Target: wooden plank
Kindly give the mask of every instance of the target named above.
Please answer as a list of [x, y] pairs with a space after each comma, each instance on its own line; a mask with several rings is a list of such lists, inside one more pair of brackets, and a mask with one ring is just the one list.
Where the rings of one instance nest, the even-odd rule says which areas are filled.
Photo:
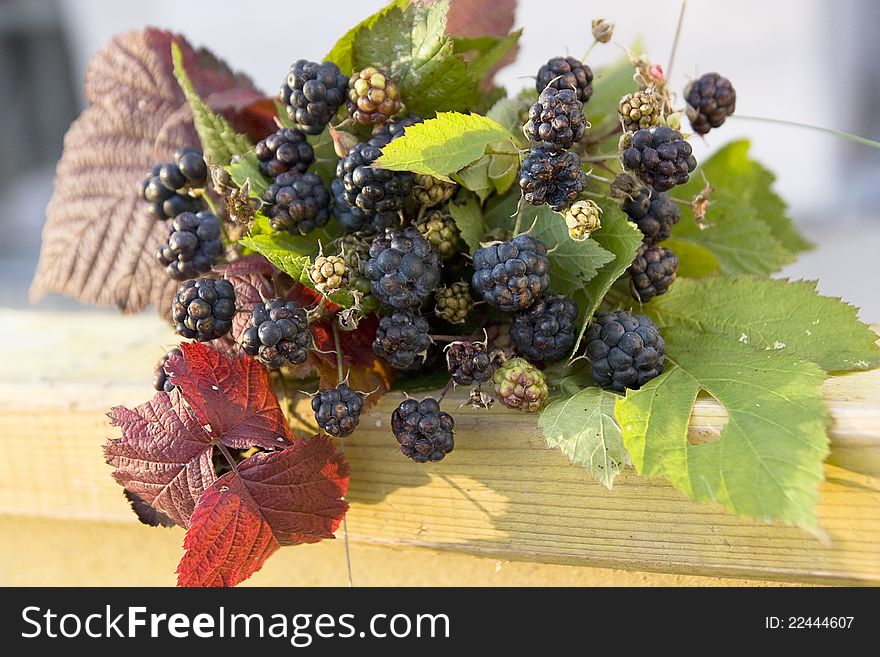
[[[533, 417], [500, 409], [487, 411], [457, 410], [456, 450], [448, 460], [427, 467], [415, 465], [398, 455], [386, 419], [398, 398], [391, 394], [362, 418], [360, 430], [344, 445], [352, 470], [348, 524], [352, 540], [382, 545], [425, 547], [502, 559], [688, 574], [815, 582], [880, 583], [880, 371], [831, 377], [823, 388], [835, 423], [831, 429], [832, 451], [821, 490], [820, 519], [832, 542], [827, 546], [798, 529], [734, 518], [718, 508], [692, 503], [662, 480], [640, 478], [631, 469], [619, 476], [613, 492], [607, 491], [555, 450], [546, 450]], [[63, 314], [0, 311], [0, 332], [7, 337], [0, 349], [5, 365], [0, 376], [0, 447], [4, 452], [6, 476], [0, 482], [0, 514], [105, 521], [134, 521], [100, 456], [103, 439], [116, 435], [103, 416], [112, 404], [137, 404], [150, 396], [149, 378], [154, 361], [175, 339], [168, 328], [151, 316], [125, 317], [101, 313]], [[709, 400], [698, 403], [692, 418], [693, 439], [718, 430], [724, 420], [724, 410]], [[450, 405], [462, 399], [461, 393], [454, 393]]]

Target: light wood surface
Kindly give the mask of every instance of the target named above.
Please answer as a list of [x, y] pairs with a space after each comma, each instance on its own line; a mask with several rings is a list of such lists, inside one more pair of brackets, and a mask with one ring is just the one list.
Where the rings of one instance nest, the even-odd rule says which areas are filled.
[[[348, 524], [352, 542], [396, 549], [427, 548], [499, 560], [656, 572], [687, 576], [729, 577], [810, 583], [880, 583], [880, 371], [832, 377], [823, 390], [833, 417], [832, 450], [821, 491], [820, 519], [832, 542], [826, 546], [798, 529], [734, 518], [720, 509], [692, 503], [662, 480], [640, 478], [627, 469], [610, 493], [555, 450], [545, 449], [534, 417], [504, 410], [457, 410], [456, 450], [444, 462], [418, 467], [399, 455], [386, 418], [399, 398], [391, 394], [367, 414], [345, 447], [352, 470]], [[112, 404], [139, 404], [152, 394], [149, 381], [155, 361], [175, 340], [169, 328], [153, 316], [122, 317], [111, 313], [58, 314], [0, 310], [3, 367], [0, 371], [0, 446], [4, 455], [4, 475], [0, 480], [0, 516], [36, 519], [82, 520], [100, 523], [136, 523], [101, 457], [101, 442], [116, 435], [104, 416]], [[715, 432], [724, 420], [724, 410], [709, 401], [699, 403], [692, 417], [693, 439]], [[455, 393], [448, 404], [456, 406], [462, 395]], [[411, 581], [404, 576], [388, 584]], [[491, 584], [491, 578], [470, 584]]]

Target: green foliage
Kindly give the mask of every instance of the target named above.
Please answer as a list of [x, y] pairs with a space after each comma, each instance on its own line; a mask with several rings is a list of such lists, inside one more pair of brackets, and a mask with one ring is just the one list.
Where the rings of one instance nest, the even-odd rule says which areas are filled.
[[692, 242], [685, 242], [672, 239], [663, 242], [662, 246], [668, 248], [679, 257], [679, 265], [677, 271], [678, 277], [699, 278], [718, 273], [720, 269], [718, 259], [713, 252], [706, 248]]
[[241, 155], [254, 148], [247, 137], [236, 132], [225, 118], [213, 112], [197, 94], [184, 68], [182, 51], [176, 42], [172, 42], [172, 58], [175, 76], [192, 111], [193, 119], [201, 144], [206, 161], [210, 164], [227, 165], [233, 156]]
[[468, 190], [475, 193], [479, 198], [481, 202], [485, 202], [495, 191], [495, 186], [489, 176], [489, 169], [491, 162], [491, 157], [488, 155], [484, 155], [475, 162], [465, 167], [456, 173], [450, 174], [450, 178]]
[[228, 164], [224, 167], [236, 185], [241, 188], [247, 183], [249, 190], [249, 196], [256, 198], [261, 198], [263, 194], [271, 183], [270, 179], [261, 172], [258, 159], [254, 153], [248, 153], [248, 154], [238, 158], [236, 162]]
[[527, 111], [529, 106], [528, 102], [521, 98], [511, 98], [505, 97], [497, 101], [488, 111], [486, 116], [504, 127], [513, 137], [519, 146], [526, 146], [526, 141], [522, 132], [523, 122], [523, 113]]
[[336, 153], [329, 128], [317, 135], [311, 135], [307, 138], [313, 149], [315, 157], [315, 162], [310, 166], [310, 170], [318, 175], [328, 189], [331, 183], [336, 176], [336, 168], [339, 158]]
[[462, 204], [453, 202], [448, 205], [449, 211], [454, 220], [463, 240], [472, 255], [478, 248], [485, 232], [483, 222], [482, 211], [478, 202], [473, 196], [469, 196], [466, 202]]

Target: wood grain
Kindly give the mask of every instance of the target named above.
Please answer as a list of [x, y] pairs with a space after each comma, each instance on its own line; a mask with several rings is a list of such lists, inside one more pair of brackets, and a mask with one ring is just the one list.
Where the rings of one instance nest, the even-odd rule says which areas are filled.
[[[380, 545], [426, 547], [503, 559], [672, 573], [822, 583], [880, 583], [880, 371], [831, 377], [823, 387], [834, 421], [830, 434], [832, 446], [818, 512], [831, 543], [825, 544], [798, 529], [736, 518], [719, 509], [691, 502], [662, 480], [641, 478], [629, 469], [618, 478], [613, 491], [607, 491], [557, 451], [545, 448], [534, 417], [505, 410], [457, 410], [456, 450], [448, 460], [424, 468], [399, 456], [386, 419], [398, 398], [388, 395], [362, 419], [360, 430], [344, 444], [352, 470], [348, 524], [352, 540]], [[151, 393], [149, 381], [155, 360], [176, 340], [167, 327], [151, 316], [124, 317], [100, 313], [66, 314], [0, 311], [3, 367], [0, 377], [0, 446], [4, 453], [5, 476], [0, 479], [0, 514], [50, 518], [135, 522], [101, 457], [100, 443], [115, 435], [104, 414], [111, 405], [142, 403]], [[725, 412], [711, 400], [699, 401], [692, 416], [692, 440], [706, 439], [723, 424]], [[450, 407], [464, 397], [455, 392]]]

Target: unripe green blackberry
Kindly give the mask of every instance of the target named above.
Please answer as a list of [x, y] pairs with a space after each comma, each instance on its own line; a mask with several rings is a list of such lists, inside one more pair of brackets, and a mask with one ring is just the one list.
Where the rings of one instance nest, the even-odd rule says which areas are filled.
[[369, 252], [370, 244], [374, 236], [366, 233], [357, 232], [343, 235], [338, 241], [339, 254], [344, 260], [349, 272], [349, 283], [350, 289], [355, 290], [365, 295], [370, 293], [370, 282], [363, 271], [363, 266], [369, 259]]
[[498, 368], [493, 376], [496, 394], [501, 402], [507, 407], [525, 412], [537, 412], [549, 397], [549, 390], [543, 373], [527, 361], [521, 358], [511, 358]]
[[565, 213], [564, 215], [570, 239], [577, 241], [583, 241], [589, 238], [594, 231], [601, 227], [600, 215], [601, 209], [593, 200], [583, 200], [575, 202]]
[[474, 302], [470, 294], [470, 286], [465, 282], [457, 282], [447, 287], [441, 287], [435, 291], [435, 314], [449, 323], [458, 324], [464, 323], [473, 307]]
[[431, 210], [415, 225], [418, 230], [432, 246], [435, 252], [445, 259], [458, 254], [460, 250], [460, 232], [452, 216], [446, 212], [439, 210]]
[[373, 67], [368, 67], [352, 75], [349, 81], [349, 97], [348, 110], [353, 119], [360, 124], [381, 124], [395, 115], [400, 113], [404, 108], [397, 83], [388, 76], [386, 72]]
[[314, 263], [309, 267], [308, 274], [317, 291], [326, 296], [348, 287], [349, 282], [349, 270], [343, 257], [333, 255], [327, 256], [320, 255], [316, 257]]
[[423, 207], [430, 208], [444, 204], [451, 199], [455, 192], [456, 188], [455, 183], [446, 182], [425, 174], [414, 174], [412, 193], [418, 204]]
[[641, 90], [626, 95], [622, 97], [618, 106], [618, 114], [623, 125], [624, 131], [631, 132], [656, 126], [662, 119], [664, 103], [662, 96], [651, 90]]

